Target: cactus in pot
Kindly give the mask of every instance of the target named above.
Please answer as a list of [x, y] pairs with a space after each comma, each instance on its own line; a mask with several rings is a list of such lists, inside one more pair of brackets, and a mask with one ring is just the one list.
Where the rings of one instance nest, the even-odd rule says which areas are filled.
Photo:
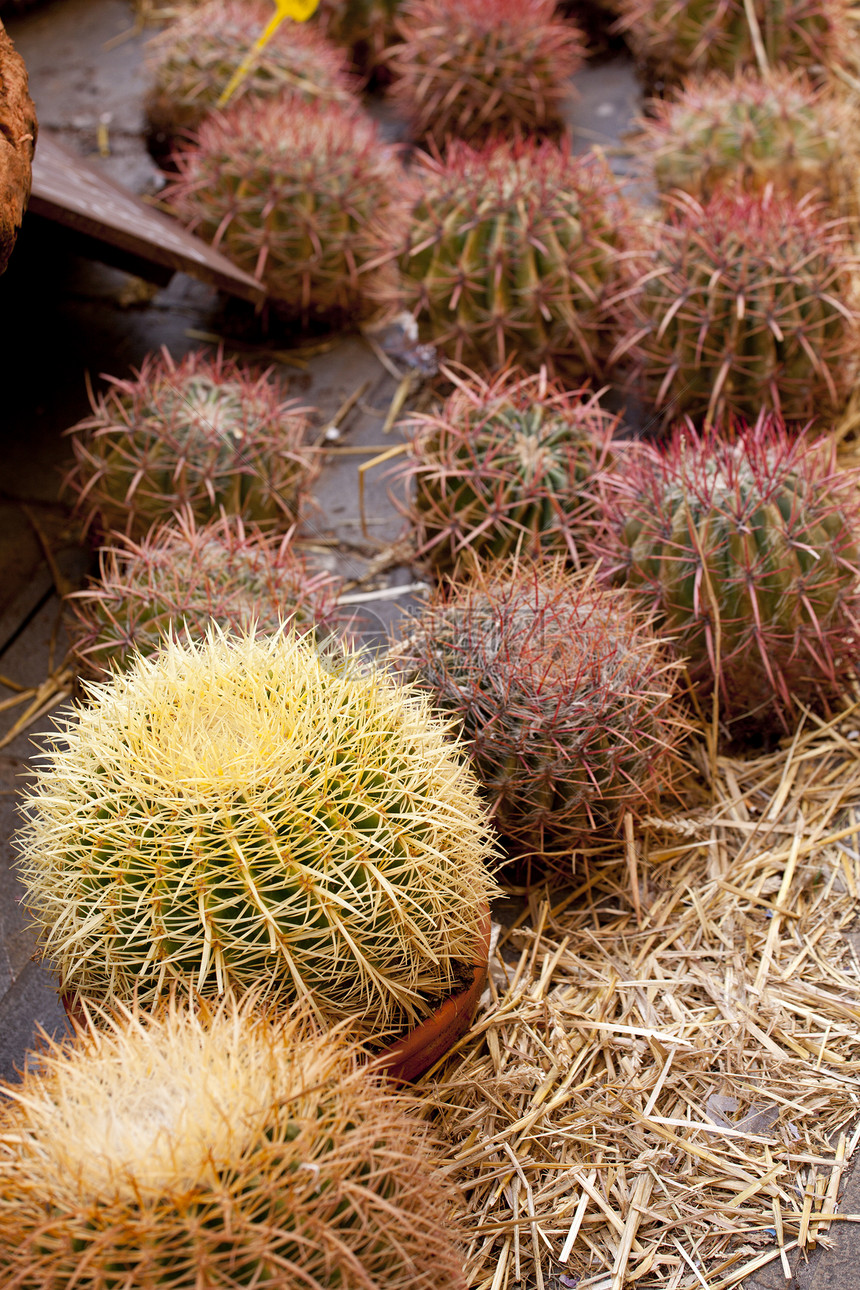
[[174, 634], [179, 640], [200, 639], [213, 620], [226, 632], [254, 627], [258, 633], [270, 634], [286, 621], [298, 632], [311, 631], [324, 635], [335, 628], [338, 579], [324, 572], [310, 573], [291, 545], [291, 534], [268, 534], [254, 527], [246, 528], [239, 517], [226, 516], [198, 527], [188, 512], [155, 529], [139, 542], [117, 533], [101, 551], [99, 575], [89, 587], [66, 597], [74, 616], [67, 624], [75, 660], [82, 673], [98, 677], [133, 660], [137, 654], [149, 655], [162, 646], [165, 637]]
[[457, 718], [479, 779], [490, 799], [499, 830], [523, 849], [543, 854], [571, 849], [617, 830], [626, 812], [651, 809], [668, 777], [671, 749], [683, 727], [675, 697], [679, 669], [627, 592], [607, 590], [555, 563], [534, 565], [526, 561], [489, 568], [466, 583], [440, 589], [411, 624], [401, 647], [393, 651], [407, 675], [428, 691], [441, 710]]
[[413, 136], [422, 140], [429, 137], [439, 149], [453, 136], [478, 144], [496, 133], [560, 132], [565, 126], [564, 111], [574, 92], [569, 80], [583, 62], [585, 51], [583, 32], [556, 12], [555, 0], [407, 0], [396, 25], [402, 42], [391, 47], [387, 58], [395, 78], [389, 95], [410, 124]]
[[[573, 157], [550, 141], [523, 140], [512, 143], [492, 143], [476, 151], [459, 141], [451, 144], [444, 161], [420, 157], [421, 183], [416, 182], [407, 235], [398, 252], [400, 279], [376, 292], [382, 306], [411, 310], [421, 330], [455, 360], [496, 370], [510, 361], [534, 370], [544, 365], [574, 381], [603, 370], [615, 337], [615, 299], [622, 282], [623, 254], [628, 236], [627, 211], [604, 160], [597, 153]], [[379, 256], [391, 255], [390, 244], [378, 239]]]
[[304, 496], [318, 469], [318, 454], [307, 444], [310, 409], [283, 397], [266, 373], [255, 377], [219, 354], [213, 360], [193, 352], [177, 363], [165, 349], [147, 357], [132, 379], [110, 378], [107, 391], [91, 398], [93, 413], [70, 430], [76, 463], [66, 480], [87, 530], [98, 520], [103, 529], [116, 529], [141, 537], [152, 525], [185, 508], [199, 521], [217, 517], [221, 510], [270, 527], [288, 528], [297, 520]]
[[837, 414], [846, 402], [856, 368], [860, 322], [855, 276], [858, 260], [845, 221], [827, 221], [810, 194], [796, 202], [767, 188], [761, 195], [719, 192], [704, 204], [681, 192], [672, 196], [670, 218], [643, 228], [639, 248], [639, 271], [624, 307], [627, 312], [626, 333], [612, 357], [631, 356], [642, 377], [645, 396], [665, 424], [684, 414], [710, 422], [728, 414], [754, 419], [762, 409], [774, 411], [790, 422]]
[[409, 517], [417, 532], [418, 555], [428, 558], [437, 571], [462, 573], [476, 565], [515, 554], [562, 553], [574, 564], [580, 563], [580, 550], [594, 506], [593, 492], [597, 475], [611, 463], [611, 443], [619, 420], [601, 407], [597, 395], [588, 389], [570, 391], [548, 380], [545, 371], [530, 376], [512, 368], [487, 381], [473, 372], [442, 369], [456, 387], [439, 412], [414, 415], [409, 423], [413, 435], [410, 460], [402, 473], [412, 482]]
[[154, 1002], [170, 989], [205, 997], [252, 987], [277, 1007], [306, 998], [326, 1024], [346, 1018], [363, 1038], [393, 1036], [415, 1024], [469, 980], [484, 936], [487, 897], [495, 888], [486, 865], [494, 853], [476, 785], [457, 748], [424, 699], [347, 657], [334, 663], [320, 656], [306, 636], [226, 637], [213, 630], [202, 642], [171, 643], [110, 680], [85, 686], [89, 704], [70, 713], [41, 759], [41, 769], [23, 808], [27, 821], [20, 840], [21, 872], [45, 957], [59, 969], [61, 989], [72, 1005], [81, 1000]]
[[[210, 0], [189, 10], [147, 44], [147, 69], [152, 79], [145, 105], [151, 140], [160, 155], [185, 142], [217, 106], [219, 98], [270, 18], [271, 7], [267, 0]], [[317, 27], [285, 22], [256, 57], [250, 69], [235, 91], [233, 99], [282, 97], [334, 103], [358, 111], [357, 99], [344, 69], [342, 53], [326, 41]]]
[[832, 443], [791, 438], [776, 418], [763, 414], [752, 427], [723, 422], [699, 434], [689, 424], [677, 429], [662, 453], [646, 444], [633, 445], [620, 463], [607, 502], [607, 523], [598, 545], [606, 572], [624, 581], [655, 614], [685, 664], [692, 683], [703, 699], [716, 697], [725, 729], [735, 733], [790, 730], [803, 705], [831, 712], [843, 699], [857, 670], [860, 618], [858, 527], [860, 512], [854, 476], [837, 468]]
[[73, 1042], [47, 1042], [17, 1084], [0, 1084], [0, 1280], [7, 1290], [35, 1290], [74, 1285], [80, 1290], [115, 1290], [119, 1285], [145, 1290], [184, 1290], [194, 1286], [253, 1286], [266, 1290], [289, 1286], [372, 1287], [407, 1290], [466, 1290], [453, 1186], [441, 1174], [439, 1152], [415, 1098], [396, 1093], [361, 1066], [356, 1052], [336, 1036], [315, 1036], [299, 1015], [273, 1020], [229, 1000], [216, 1009], [171, 1007], [154, 1016], [124, 1011], [98, 1028], [81, 1027]]

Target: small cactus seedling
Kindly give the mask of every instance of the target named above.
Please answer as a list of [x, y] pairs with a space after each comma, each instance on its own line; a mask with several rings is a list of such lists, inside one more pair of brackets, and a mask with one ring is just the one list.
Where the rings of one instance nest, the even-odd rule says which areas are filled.
[[267, 534], [253, 527], [246, 530], [240, 518], [225, 516], [199, 528], [186, 514], [158, 528], [138, 542], [118, 534], [101, 552], [99, 576], [90, 587], [67, 597], [75, 618], [68, 624], [75, 659], [82, 673], [99, 677], [111, 669], [124, 666], [138, 654], [148, 655], [161, 648], [168, 635], [187, 641], [204, 637], [212, 620], [226, 632], [255, 628], [260, 634], [271, 634], [287, 621], [297, 632], [334, 630], [337, 579], [323, 572], [311, 575], [290, 544], [291, 535]]
[[266, 373], [255, 377], [219, 355], [214, 360], [192, 352], [177, 364], [166, 351], [148, 355], [133, 379], [110, 378], [107, 391], [91, 398], [93, 413], [70, 430], [76, 463], [66, 480], [87, 530], [98, 519], [104, 531], [113, 528], [138, 537], [174, 513], [186, 508], [199, 522], [216, 517], [222, 509], [250, 521], [285, 529], [295, 522], [308, 487], [318, 471], [317, 453], [307, 445], [310, 409], [286, 400]]
[[495, 820], [501, 831], [527, 850], [555, 851], [589, 843], [595, 832], [617, 830], [625, 812], [652, 807], [667, 769], [667, 754], [676, 740], [678, 719], [673, 702], [678, 670], [627, 593], [604, 590], [556, 565], [497, 567], [464, 585], [438, 591], [412, 626], [402, 650], [405, 670], [429, 691], [440, 708], [458, 718], [478, 777], [493, 803]]
[[387, 271], [370, 271], [369, 261], [378, 256], [378, 238], [387, 249], [401, 237], [402, 169], [393, 149], [383, 144], [373, 121], [337, 106], [278, 99], [245, 100], [202, 122], [196, 146], [177, 155], [178, 177], [164, 194], [186, 224], [264, 284], [281, 312], [304, 326], [315, 321], [333, 324], [363, 316], [368, 310], [367, 293]]
[[0, 1278], [5, 1290], [43, 1290], [75, 1285], [76, 1290], [185, 1290], [191, 1287], [345, 1287], [394, 1290], [466, 1290], [454, 1190], [440, 1169], [440, 1155], [415, 1097], [395, 1092], [361, 1067], [356, 1053], [335, 1036], [316, 1037], [294, 1016], [275, 1021], [228, 1001], [216, 1010], [187, 1011], [177, 1006], [155, 1017], [125, 1012], [98, 1027], [81, 1027], [72, 1043], [47, 1041], [18, 1084], [0, 1084]]
[[715, 695], [726, 726], [735, 730], [789, 729], [803, 705], [826, 711], [839, 703], [857, 669], [858, 636], [858, 522], [860, 518], [854, 477], [836, 468], [833, 450], [827, 441], [791, 440], [774, 417], [761, 416], [752, 428], [720, 424], [699, 436], [689, 427], [678, 429], [662, 453], [643, 443], [632, 447], [614, 484], [609, 526], [602, 541], [608, 564], [657, 613], [679, 656], [686, 657], [690, 680], [703, 697]]
[[670, 217], [643, 233], [641, 274], [628, 299], [628, 333], [613, 357], [629, 351], [643, 376], [646, 395], [666, 423], [684, 413], [712, 422], [727, 413], [754, 419], [764, 407], [794, 422], [840, 411], [852, 382], [858, 343], [858, 312], [854, 279], [857, 261], [847, 226], [841, 221], [827, 222], [810, 197], [796, 202], [767, 190], [761, 195], [719, 193], [704, 205], [683, 194], [674, 195]]
[[440, 148], [451, 135], [477, 144], [496, 132], [559, 132], [564, 126], [564, 110], [573, 93], [569, 80], [584, 60], [584, 37], [575, 25], [557, 15], [555, 0], [407, 0], [397, 25], [402, 42], [389, 50], [389, 62], [395, 77], [391, 96], [406, 116], [417, 139], [428, 137]]
[[[272, 15], [270, 0], [207, 0], [204, 4], [189, 10], [149, 43], [148, 68], [154, 81], [145, 101], [150, 130], [160, 152], [185, 141], [216, 106], [219, 98]], [[317, 28], [304, 24], [284, 23], [257, 56], [233, 96], [235, 100], [245, 97], [282, 97], [358, 106], [344, 69], [342, 53], [328, 43]]]
[[610, 445], [619, 420], [601, 408], [596, 395], [587, 389], [571, 392], [548, 382], [545, 371], [529, 377], [513, 369], [488, 382], [469, 372], [444, 371], [457, 387], [437, 414], [416, 414], [410, 423], [413, 430], [412, 457], [404, 472], [413, 482], [410, 517], [418, 532], [418, 556], [426, 556], [437, 570], [463, 573], [476, 564], [515, 554], [561, 553], [578, 566], [580, 544], [594, 506], [592, 494], [596, 476], [611, 460]]
[[253, 988], [278, 1007], [303, 998], [327, 1024], [345, 1018], [367, 1038], [400, 1033], [473, 978], [473, 961], [482, 941], [487, 897], [495, 887], [485, 866], [493, 851], [476, 784], [442, 722], [432, 717], [428, 701], [380, 674], [365, 674], [350, 657], [330, 662], [304, 636], [224, 637], [213, 632], [203, 642], [173, 642], [109, 680], [85, 685], [90, 705], [73, 710], [50, 747], [25, 808], [22, 872], [45, 955], [59, 967], [62, 991], [72, 1000], [153, 1002], [171, 989], [202, 996]]
[[526, 139], [512, 144], [491, 144], [476, 152], [463, 143], [452, 144], [444, 161], [421, 157], [423, 183], [417, 187], [408, 232], [399, 257], [401, 281], [380, 296], [383, 303], [411, 310], [425, 333], [456, 360], [500, 369], [509, 359], [534, 370], [544, 364], [574, 380], [600, 371], [612, 345], [614, 326], [613, 296], [619, 289], [627, 210], [618, 198], [615, 182], [600, 155], [572, 156], [551, 142]]
[[730, 73], [742, 68], [757, 67], [761, 72], [780, 65], [815, 70], [843, 63], [852, 41], [847, 0], [620, 0], [616, 30], [623, 32], [648, 80], [657, 85], [714, 70]]
[[646, 163], [661, 193], [679, 188], [704, 203], [721, 189], [761, 193], [769, 186], [796, 199], [815, 191], [834, 215], [856, 213], [856, 180], [845, 148], [853, 117], [846, 98], [816, 87], [807, 75], [782, 69], [763, 77], [750, 68], [730, 76], [721, 72], [688, 81], [673, 99], [650, 101], [649, 114], [637, 123], [641, 130], [632, 141], [636, 156]]

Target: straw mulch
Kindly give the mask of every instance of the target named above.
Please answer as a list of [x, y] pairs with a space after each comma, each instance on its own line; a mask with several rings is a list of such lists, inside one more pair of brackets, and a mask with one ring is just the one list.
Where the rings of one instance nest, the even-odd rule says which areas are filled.
[[788, 1276], [790, 1257], [828, 1242], [835, 1221], [860, 1221], [836, 1211], [840, 1180], [860, 1137], [852, 1126], [860, 1105], [860, 965], [847, 936], [860, 907], [860, 702], [830, 725], [810, 716], [795, 737], [774, 754], [747, 761], [701, 755], [701, 773], [709, 795], [682, 815], [652, 821], [610, 854], [577, 857], [575, 890], [532, 892], [520, 918], [500, 934], [491, 963], [491, 982], [473, 1028], [453, 1058], [426, 1077], [434, 1111], [454, 1147], [450, 1171], [466, 1193], [470, 1285], [481, 1290], [648, 1287], [726, 1290], [776, 1258]]

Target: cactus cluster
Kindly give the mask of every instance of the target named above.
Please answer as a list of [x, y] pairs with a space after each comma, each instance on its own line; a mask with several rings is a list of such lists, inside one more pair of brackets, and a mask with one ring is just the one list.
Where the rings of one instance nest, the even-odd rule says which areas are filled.
[[469, 372], [445, 371], [456, 387], [438, 413], [414, 415], [410, 423], [413, 434], [410, 460], [404, 473], [412, 482], [410, 515], [417, 532], [419, 556], [427, 558], [437, 570], [464, 573], [474, 565], [516, 554], [560, 553], [577, 566], [580, 562], [580, 547], [595, 505], [594, 484], [596, 476], [611, 460], [611, 441], [619, 421], [601, 407], [597, 396], [588, 390], [569, 391], [547, 380], [545, 371], [531, 376], [510, 369], [488, 382]]
[[807, 75], [780, 68], [764, 77], [749, 68], [730, 76], [721, 72], [689, 79], [673, 98], [652, 100], [632, 142], [637, 156], [646, 163], [660, 192], [681, 189], [703, 202], [726, 188], [760, 194], [769, 186], [796, 199], [814, 191], [835, 215], [856, 211], [856, 181], [846, 155], [845, 140], [853, 116], [846, 99], [814, 85]]
[[66, 716], [24, 804], [21, 874], [46, 957], [59, 968], [61, 987], [70, 1000], [131, 1001], [148, 1006], [172, 989], [205, 997], [253, 988], [278, 1006], [305, 999], [327, 1024], [345, 1018], [364, 1037], [400, 1033], [472, 977], [492, 882], [486, 864], [493, 851], [473, 778], [426, 700], [379, 674], [366, 675], [347, 658], [334, 666], [295, 635], [224, 637], [212, 632], [201, 642], [169, 641], [155, 657], [138, 659], [123, 674], [84, 687], [90, 703]]
[[841, 410], [853, 379], [860, 321], [854, 280], [857, 262], [849, 230], [841, 221], [826, 221], [810, 195], [795, 202], [768, 189], [761, 195], [719, 192], [704, 205], [684, 193], [673, 196], [669, 217], [643, 232], [640, 274], [628, 297], [626, 335], [614, 357], [624, 350], [633, 355], [642, 373], [647, 396], [665, 422], [685, 414], [711, 422], [726, 413], [753, 420], [762, 409], [775, 411], [788, 421], [802, 421]]
[[790, 438], [775, 417], [762, 415], [751, 428], [722, 423], [699, 435], [689, 426], [677, 430], [662, 452], [644, 443], [631, 448], [614, 483], [609, 526], [602, 540], [607, 568], [639, 594], [655, 613], [703, 699], [715, 688], [724, 727], [732, 731], [788, 729], [804, 705], [827, 711], [844, 695], [856, 670], [860, 637], [860, 555], [857, 536], [860, 514], [854, 477], [836, 468], [832, 444]]
[[331, 324], [355, 319], [368, 311], [368, 290], [384, 286], [385, 270], [370, 271], [370, 261], [378, 256], [378, 238], [387, 248], [400, 237], [402, 174], [394, 149], [384, 144], [372, 120], [334, 105], [277, 99], [243, 101], [202, 122], [196, 145], [177, 156], [178, 177], [164, 195], [187, 226], [228, 256], [233, 262], [263, 282], [281, 312], [305, 326], [318, 320]]
[[75, 1043], [47, 1043], [18, 1084], [0, 1086], [0, 1280], [7, 1290], [35, 1290], [74, 1285], [80, 1290], [115, 1290], [120, 1286], [183, 1290], [191, 1286], [344, 1286], [418, 1290], [466, 1290], [453, 1191], [439, 1168], [435, 1145], [413, 1099], [392, 1093], [358, 1064], [354, 1050], [330, 1038], [313, 1037], [297, 1016], [274, 1021], [228, 1002], [216, 1010], [173, 1008], [157, 1018], [130, 1013], [78, 1034]]
[[[248, 55], [272, 14], [269, 0], [209, 0], [189, 11], [149, 42], [147, 63], [152, 82], [145, 104], [151, 136], [160, 154], [185, 141], [215, 107], [241, 61]], [[281, 97], [336, 103], [348, 108], [355, 104], [352, 88], [344, 70], [342, 53], [328, 43], [316, 27], [288, 22], [279, 27], [265, 47], [256, 54], [248, 73], [235, 90], [234, 99]]]
[[[456, 360], [497, 369], [510, 359], [535, 370], [543, 364], [573, 380], [600, 370], [612, 346], [615, 318], [613, 301], [621, 279], [621, 255], [626, 235], [626, 214], [607, 166], [598, 153], [574, 157], [551, 142], [526, 139], [509, 144], [495, 143], [476, 151], [461, 142], [452, 144], [444, 161], [422, 157], [421, 175], [399, 261], [401, 280], [376, 297], [383, 303], [412, 311], [422, 331]], [[389, 248], [380, 240], [380, 255]]]
[[584, 38], [577, 27], [557, 14], [555, 0], [407, 0], [396, 26], [402, 41], [389, 50], [388, 61], [395, 78], [391, 94], [418, 139], [429, 138], [440, 148], [450, 135], [478, 144], [495, 132], [557, 132], [564, 127], [564, 109], [571, 96], [570, 78], [584, 60]]
[[109, 378], [108, 390], [92, 397], [92, 415], [71, 428], [75, 465], [66, 480], [87, 530], [98, 520], [103, 530], [116, 529], [138, 537], [173, 513], [186, 508], [199, 522], [218, 516], [221, 509], [251, 521], [285, 530], [296, 521], [308, 486], [318, 471], [317, 453], [307, 444], [310, 409], [284, 398], [268, 374], [254, 375], [220, 355], [210, 359], [195, 351], [176, 363], [166, 349], [148, 356], [131, 379]]
[[700, 75], [712, 69], [731, 73], [740, 68], [755, 67], [760, 71], [781, 65], [815, 71], [844, 62], [851, 40], [848, 0], [620, 0], [616, 29], [625, 36], [648, 79], [658, 84], [675, 82], [687, 75]]
[[335, 627], [335, 599], [339, 580], [324, 572], [310, 573], [290, 545], [291, 534], [267, 534], [252, 526], [247, 531], [239, 517], [226, 516], [199, 527], [187, 513], [157, 528], [138, 542], [118, 534], [100, 553], [99, 575], [88, 588], [71, 594], [67, 601], [74, 614], [68, 626], [74, 656], [81, 672], [95, 676], [126, 665], [136, 654], [148, 655], [159, 649], [169, 634], [186, 641], [204, 637], [212, 620], [227, 633], [255, 628], [259, 634], [273, 634], [287, 621], [296, 632], [315, 631], [321, 636]]
[[677, 714], [673, 700], [678, 670], [627, 593], [605, 590], [557, 565], [530, 566], [528, 562], [483, 573], [464, 585], [438, 591], [414, 622], [403, 652], [406, 672], [427, 688], [440, 708], [459, 719], [478, 778], [490, 798], [497, 827], [522, 848], [546, 853], [589, 843], [594, 832], [617, 830], [625, 812], [653, 806], [666, 771], [667, 754], [676, 737]]

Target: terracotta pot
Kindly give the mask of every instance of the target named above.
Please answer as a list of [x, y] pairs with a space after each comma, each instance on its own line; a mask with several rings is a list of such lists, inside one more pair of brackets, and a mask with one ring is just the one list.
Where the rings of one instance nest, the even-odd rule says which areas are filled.
[[[447, 998], [437, 1009], [403, 1037], [374, 1057], [373, 1065], [394, 1081], [411, 1082], [416, 1080], [447, 1052], [469, 1029], [487, 980], [491, 921], [488, 903], [485, 907], [480, 944], [476, 947], [472, 981], [465, 989]], [[66, 1013], [73, 1022], [85, 1026], [85, 1013], [69, 991], [61, 991], [60, 998]]]
[[491, 922], [489, 904], [485, 909], [480, 945], [476, 949], [473, 980], [463, 991], [449, 997], [428, 1017], [402, 1038], [379, 1054], [374, 1064], [392, 1079], [401, 1082], [410, 1082], [418, 1079], [437, 1061], [468, 1031], [487, 981]]

